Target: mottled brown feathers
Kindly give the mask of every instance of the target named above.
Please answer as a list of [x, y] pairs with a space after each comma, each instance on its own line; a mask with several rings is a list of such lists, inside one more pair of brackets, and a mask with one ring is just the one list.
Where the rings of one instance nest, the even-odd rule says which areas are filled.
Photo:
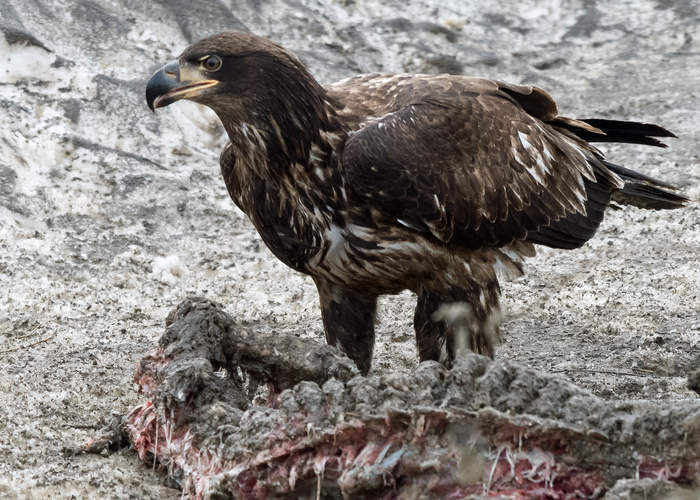
[[[312, 276], [318, 287], [327, 342], [340, 346], [365, 373], [369, 370], [374, 339], [374, 318], [377, 296], [409, 289], [419, 295], [414, 324], [421, 359], [437, 359], [449, 365], [456, 351], [451, 327], [433, 315], [441, 303], [468, 302], [476, 324], [486, 324], [498, 305], [498, 273], [520, 274], [522, 257], [534, 254], [533, 243], [558, 248], [578, 248], [594, 235], [611, 200], [647, 208], [677, 208], [688, 201], [674, 187], [608, 162], [590, 142], [622, 142], [662, 145], [655, 137], [674, 137], [669, 131], [654, 125], [594, 119], [576, 120], [559, 116], [555, 101], [542, 89], [490, 80], [450, 75], [360, 75], [321, 88], [296, 57], [268, 40], [244, 33], [223, 33], [191, 45], [180, 57], [180, 68], [194, 73], [202, 57], [214, 54], [224, 61], [219, 71], [205, 76], [218, 82], [210, 91], [191, 98], [211, 107], [219, 116], [231, 140], [220, 157], [222, 173], [232, 199], [246, 213], [273, 254], [292, 268]], [[493, 345], [492, 339], [478, 339], [485, 329], [475, 327], [469, 344], [483, 350]]]
[[[343, 158], [348, 180], [368, 203], [402, 221], [411, 228], [430, 233], [441, 241], [473, 249], [510, 244], [571, 213], [584, 213], [586, 197], [584, 179], [594, 181], [600, 165], [592, 151], [575, 148], [550, 128], [504, 98], [500, 87], [492, 81], [450, 81], [456, 97], [451, 98], [439, 93], [418, 96], [408, 105], [360, 130], [347, 141]], [[435, 82], [454, 79], [446, 76], [435, 78]], [[423, 77], [410, 77], [420, 82]]]

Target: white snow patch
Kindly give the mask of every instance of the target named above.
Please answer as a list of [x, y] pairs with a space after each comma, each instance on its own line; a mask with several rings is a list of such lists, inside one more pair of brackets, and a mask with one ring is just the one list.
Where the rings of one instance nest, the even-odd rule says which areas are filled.
[[176, 254], [163, 257], [157, 257], [153, 260], [152, 267], [152, 275], [156, 278], [170, 284], [175, 284], [179, 279], [186, 275], [188, 270], [186, 266]]
[[29, 78], [40, 78], [51, 70], [51, 65], [55, 62], [56, 56], [39, 47], [22, 45], [17, 44], [11, 45], [6, 41], [5, 37], [0, 37], [0, 83], [14, 83], [22, 79]]

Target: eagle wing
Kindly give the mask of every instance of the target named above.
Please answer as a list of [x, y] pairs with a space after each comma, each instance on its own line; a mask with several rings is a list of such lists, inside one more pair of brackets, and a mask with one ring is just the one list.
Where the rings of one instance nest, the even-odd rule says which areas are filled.
[[544, 242], [550, 246], [578, 247], [593, 235], [602, 219], [612, 189], [624, 184], [602, 164], [598, 152], [573, 135], [544, 123], [556, 119], [556, 105], [544, 91], [481, 79], [474, 86], [455, 80], [446, 91], [444, 81], [437, 88], [424, 90], [409, 103], [362, 128], [348, 139], [342, 157], [349, 186], [367, 203], [413, 229], [431, 233], [440, 240], [469, 248], [506, 245], [518, 240], [540, 242], [534, 234], [549, 225], [556, 229]]

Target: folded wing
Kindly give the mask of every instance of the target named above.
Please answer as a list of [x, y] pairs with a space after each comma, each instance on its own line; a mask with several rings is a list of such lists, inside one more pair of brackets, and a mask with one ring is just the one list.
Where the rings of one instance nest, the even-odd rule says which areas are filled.
[[[510, 86], [487, 80], [467, 80], [461, 84], [456, 80], [446, 92], [443, 84], [433, 92], [425, 90], [409, 104], [361, 129], [348, 140], [342, 157], [349, 185], [359, 196], [379, 210], [396, 218], [398, 223], [430, 234], [442, 241], [470, 248], [507, 245], [519, 239], [564, 248], [578, 247], [595, 233], [613, 191], [624, 186], [622, 179], [603, 164], [601, 155], [574, 134], [567, 134], [544, 122], [556, 119], [556, 105], [545, 92], [530, 87]], [[541, 238], [534, 236], [545, 227], [556, 228]]]

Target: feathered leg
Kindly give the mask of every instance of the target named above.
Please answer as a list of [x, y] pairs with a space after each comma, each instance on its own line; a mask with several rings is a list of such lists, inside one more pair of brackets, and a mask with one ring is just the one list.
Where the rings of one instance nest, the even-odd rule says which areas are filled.
[[314, 278], [319, 293], [324, 327], [327, 343], [338, 347], [350, 357], [363, 375], [367, 375], [370, 369], [375, 339], [375, 330], [374, 330], [377, 296], [362, 296], [348, 291], [326, 280]]
[[414, 318], [414, 324], [420, 361], [435, 360], [450, 368], [455, 357], [458, 343], [455, 337], [457, 333], [465, 335], [464, 343], [471, 351], [493, 358], [495, 344], [499, 342], [498, 330], [499, 312], [498, 301], [500, 293], [498, 283], [494, 281], [484, 288], [467, 289], [454, 287], [440, 292], [434, 292], [422, 286], [418, 293], [418, 301]]

